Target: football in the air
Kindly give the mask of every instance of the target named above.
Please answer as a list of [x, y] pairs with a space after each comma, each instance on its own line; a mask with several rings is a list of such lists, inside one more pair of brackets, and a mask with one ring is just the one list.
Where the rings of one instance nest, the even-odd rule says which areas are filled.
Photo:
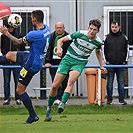
[[22, 17], [18, 14], [11, 14], [8, 19], [8, 24], [12, 27], [17, 28], [21, 26], [22, 21]]

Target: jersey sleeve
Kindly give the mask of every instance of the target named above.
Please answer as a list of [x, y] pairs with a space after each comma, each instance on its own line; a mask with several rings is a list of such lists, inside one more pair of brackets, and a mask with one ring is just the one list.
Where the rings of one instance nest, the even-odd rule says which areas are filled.
[[34, 31], [30, 31], [26, 36], [27, 41], [30, 42], [34, 41], [35, 37], [34, 39]]
[[30, 43], [34, 41], [38, 40], [42, 37], [41, 36], [43, 37], [43, 34], [40, 34], [39, 31], [30, 31], [26, 36], [28, 42]]
[[74, 32], [68, 35], [69, 40], [75, 39], [79, 37], [81, 35], [80, 31], [75, 31], [77, 32]]
[[99, 37], [97, 36], [96, 42], [97, 40], [97, 44], [98, 48], [97, 46], [96, 50], [100, 50], [102, 45], [103, 45], [103, 43]]

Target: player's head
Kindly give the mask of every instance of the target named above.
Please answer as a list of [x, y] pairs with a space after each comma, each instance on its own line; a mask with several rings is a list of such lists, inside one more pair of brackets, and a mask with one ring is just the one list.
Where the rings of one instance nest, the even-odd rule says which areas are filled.
[[96, 26], [98, 29], [99, 30], [101, 26], [101, 21], [98, 19], [92, 19], [91, 21], [90, 19], [89, 26], [92, 25]]
[[32, 23], [35, 29], [36, 29], [37, 25], [41, 23], [42, 24], [43, 23], [44, 15], [42, 11], [40, 10], [34, 10], [33, 12], [32, 10], [31, 17]]
[[91, 21], [90, 19], [88, 30], [88, 38], [94, 40], [96, 39], [96, 34], [98, 33], [101, 26], [101, 21], [97, 19], [92, 19]]
[[44, 15], [42, 11], [40, 10], [35, 10], [33, 11], [32, 11], [31, 15], [34, 19], [34, 16], [36, 18], [38, 22], [43, 23]]

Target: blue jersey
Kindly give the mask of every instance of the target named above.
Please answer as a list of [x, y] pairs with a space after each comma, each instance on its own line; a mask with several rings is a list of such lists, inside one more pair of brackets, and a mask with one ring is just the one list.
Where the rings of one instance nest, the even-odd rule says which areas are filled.
[[25, 64], [24, 62], [24, 67], [28, 69], [29, 70], [36, 72], [40, 70], [41, 69], [44, 62], [48, 46], [49, 42], [50, 35], [50, 31], [49, 27], [45, 24], [44, 26], [46, 27], [43, 29], [36, 30], [34, 31], [30, 31], [26, 36], [27, 41], [30, 43], [30, 48], [28, 56], [26, 59]]

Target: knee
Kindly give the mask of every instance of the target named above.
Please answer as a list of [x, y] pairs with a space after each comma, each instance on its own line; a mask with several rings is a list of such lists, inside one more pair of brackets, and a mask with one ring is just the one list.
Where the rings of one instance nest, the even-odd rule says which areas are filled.
[[9, 51], [6, 55], [6, 59], [9, 60], [11, 56], [11, 52]]
[[19, 96], [20, 95], [24, 93], [24, 91], [22, 91], [22, 89], [18, 87], [17, 86], [16, 92]]
[[56, 82], [53, 82], [52, 87], [52, 89], [56, 91], [57, 89], [58, 91], [58, 89], [60, 85], [61, 84], [57, 84]]

